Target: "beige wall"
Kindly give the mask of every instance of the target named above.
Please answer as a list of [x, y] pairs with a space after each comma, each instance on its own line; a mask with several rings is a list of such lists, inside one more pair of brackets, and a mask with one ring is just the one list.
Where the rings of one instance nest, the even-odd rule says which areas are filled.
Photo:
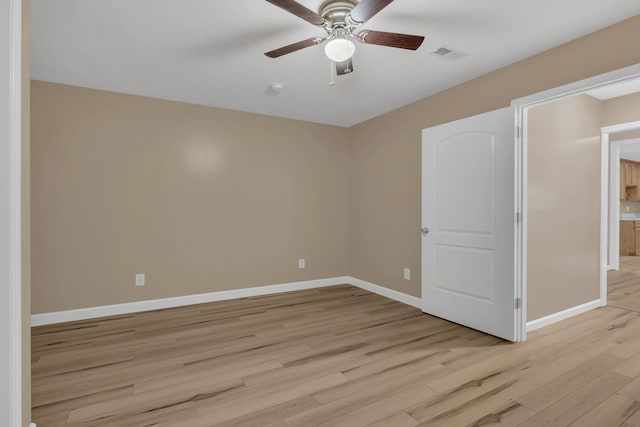
[[[603, 101], [604, 108], [603, 113], [603, 126], [609, 126], [624, 123], [640, 121], [640, 93], [636, 93], [624, 96]], [[627, 135], [634, 137], [640, 134], [636, 131]]]
[[[32, 243], [33, 313], [38, 313], [348, 275], [347, 234], [347, 132], [342, 128], [35, 81], [32, 85]], [[147, 286], [134, 287], [134, 274], [147, 274]], [[297, 258], [306, 258], [306, 270], [297, 269]]]
[[[640, 139], [640, 130], [633, 130], [631, 131], [621, 132], [613, 134], [610, 135], [610, 141], [620, 141], [630, 139]], [[640, 119], [640, 114], [638, 116]]]
[[31, 366], [30, 362], [31, 344], [30, 321], [31, 309], [31, 263], [30, 254], [31, 248], [30, 225], [30, 112], [29, 103], [30, 99], [29, 28], [29, 0], [23, 0], [22, 33], [22, 122], [22, 162], [21, 167], [22, 201], [21, 205], [22, 213], [21, 217], [22, 225], [22, 308], [22, 381], [22, 399], [23, 413], [22, 417], [24, 426], [29, 426], [31, 418]]
[[[421, 129], [507, 106], [514, 99], [640, 62], [640, 52], [637, 48], [637, 36], [640, 31], [640, 15], [620, 23], [442, 92], [359, 125], [351, 129], [349, 181], [351, 195], [349, 257], [351, 275], [389, 288], [416, 296], [420, 296], [420, 205]], [[412, 268], [412, 281], [405, 281], [402, 277], [402, 267]], [[544, 311], [530, 305], [529, 309], [534, 313]], [[572, 301], [566, 301], [570, 306], [577, 305]], [[575, 300], [582, 303], [582, 296]], [[554, 298], [555, 292], [547, 296]]]
[[[528, 284], [528, 316], [530, 321], [582, 303], [590, 302], [599, 298], [599, 262], [600, 196], [598, 191], [600, 184], [600, 127], [640, 120], [640, 94], [633, 94], [603, 101], [584, 95], [572, 97], [529, 109], [529, 153]], [[640, 203], [623, 203], [621, 211], [639, 212]], [[638, 134], [634, 133], [625, 133], [625, 138]]]
[[599, 299], [600, 203], [600, 131], [603, 114], [603, 103], [599, 100], [586, 95], [578, 95], [529, 109], [528, 156], [528, 262], [527, 316], [529, 320], [537, 319], [577, 305]]

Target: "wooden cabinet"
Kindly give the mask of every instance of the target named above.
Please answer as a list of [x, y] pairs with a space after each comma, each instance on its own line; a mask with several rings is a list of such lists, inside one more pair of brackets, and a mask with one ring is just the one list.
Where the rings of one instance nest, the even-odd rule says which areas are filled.
[[627, 170], [626, 181], [627, 185], [631, 186], [638, 185], [638, 165], [637, 163], [626, 161], [628, 162], [624, 162], [627, 164]]
[[619, 238], [620, 250], [620, 255], [625, 256], [634, 256], [640, 253], [640, 221], [620, 221], [620, 234]]
[[620, 199], [626, 201], [640, 201], [640, 163], [627, 160], [621, 160], [620, 165]]
[[625, 182], [626, 186], [638, 186], [638, 166], [636, 163], [628, 161], [624, 161], [625, 167]]

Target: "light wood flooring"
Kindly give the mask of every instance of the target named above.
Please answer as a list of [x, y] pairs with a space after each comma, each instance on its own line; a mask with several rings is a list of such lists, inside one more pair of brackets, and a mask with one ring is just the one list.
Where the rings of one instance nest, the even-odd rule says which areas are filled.
[[640, 312], [640, 256], [620, 256], [620, 271], [608, 271], [608, 304], [617, 307]]
[[601, 308], [531, 333], [526, 343], [514, 344], [423, 314], [418, 310], [353, 287], [345, 285], [335, 287], [33, 328], [33, 418], [39, 427], [68, 426], [257, 426], [282, 427], [335, 426], [526, 426], [640, 426], [640, 313], [615, 307]]

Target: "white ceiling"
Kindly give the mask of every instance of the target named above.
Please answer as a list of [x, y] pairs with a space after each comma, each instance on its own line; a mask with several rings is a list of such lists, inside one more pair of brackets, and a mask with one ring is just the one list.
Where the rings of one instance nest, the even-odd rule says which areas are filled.
[[[262, 0], [31, 0], [31, 74], [35, 79], [330, 124], [350, 126], [640, 13], [640, 0], [397, 0], [369, 21], [363, 28], [426, 36], [426, 41], [417, 52], [359, 44], [354, 59], [354, 73], [336, 78], [336, 86], [329, 86], [330, 64], [319, 45], [276, 59], [267, 58], [262, 53], [300, 40], [324, 35], [324, 31]], [[446, 61], [429, 53], [445, 44], [469, 55], [455, 62]], [[271, 83], [281, 83], [285, 89], [276, 96], [266, 94]], [[304, 6], [317, 11], [322, 0], [299, 0]]]
[[635, 93], [640, 92], [640, 79], [636, 79], [616, 84], [611, 84], [600, 87], [586, 92], [586, 94], [601, 100], [605, 100], [619, 97]]

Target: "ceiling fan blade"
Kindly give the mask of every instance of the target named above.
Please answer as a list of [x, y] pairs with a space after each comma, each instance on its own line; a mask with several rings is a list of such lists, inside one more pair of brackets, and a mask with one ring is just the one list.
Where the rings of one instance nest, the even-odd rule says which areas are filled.
[[323, 38], [316, 37], [294, 43], [265, 53], [266, 56], [272, 58], [276, 58], [299, 50], [319, 44], [324, 40]]
[[394, 1], [392, 0], [361, 0], [350, 13], [350, 17], [352, 21], [359, 24], [363, 24], [374, 16], [391, 3]]
[[297, 16], [314, 25], [322, 27], [325, 24], [326, 20], [316, 13], [295, 1], [293, 0], [266, 0], [266, 1], [287, 11], [292, 14]]
[[364, 30], [358, 34], [358, 38], [364, 43], [405, 49], [412, 50], [417, 50], [421, 45], [425, 39], [423, 36], [419, 36], [402, 34], [376, 31]]

